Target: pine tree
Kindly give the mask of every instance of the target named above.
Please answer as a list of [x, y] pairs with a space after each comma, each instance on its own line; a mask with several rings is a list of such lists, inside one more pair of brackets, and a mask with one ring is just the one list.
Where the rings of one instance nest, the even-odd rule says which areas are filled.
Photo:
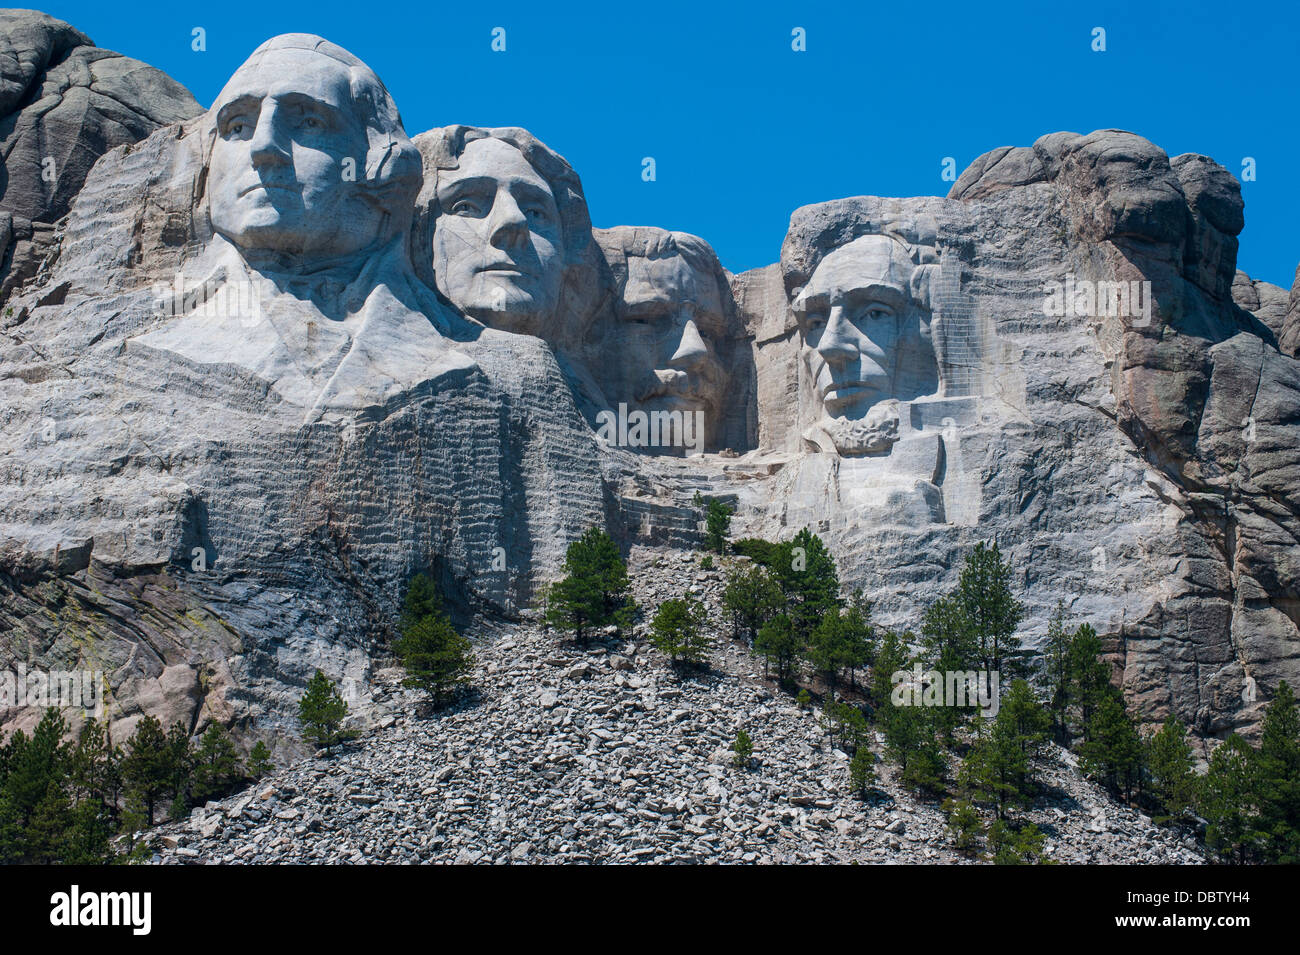
[[805, 527], [790, 541], [781, 543], [773, 563], [773, 570], [786, 597], [787, 612], [800, 648], [806, 645], [812, 633], [824, 615], [841, 607], [838, 573], [833, 557], [820, 538]]
[[733, 752], [733, 765], [739, 769], [747, 768], [753, 752], [753, 740], [744, 728], [739, 728], [731, 748]]
[[1201, 781], [1199, 802], [1201, 813], [1207, 821], [1206, 846], [1211, 855], [1240, 864], [1250, 861], [1256, 854], [1263, 837], [1257, 826], [1259, 799], [1258, 769], [1254, 750], [1238, 734], [1233, 733], [1215, 749], [1210, 758], [1208, 771]]
[[834, 692], [841, 670], [851, 671], [867, 666], [871, 658], [869, 614], [871, 605], [863, 599], [859, 590], [845, 609], [832, 609], [826, 613], [813, 631], [806, 649], [807, 662], [822, 673], [830, 690]]
[[1077, 710], [1082, 734], [1086, 741], [1093, 712], [1111, 693], [1110, 667], [1102, 658], [1103, 647], [1094, 629], [1086, 623], [1078, 628], [1070, 640], [1067, 663], [1069, 674], [1069, 705]]
[[303, 728], [303, 738], [327, 751], [342, 739], [341, 727], [349, 708], [334, 684], [318, 669], [307, 685], [304, 695], [299, 702], [299, 720]]
[[1070, 681], [1069, 652], [1072, 636], [1066, 629], [1064, 603], [1058, 602], [1048, 626], [1043, 652], [1043, 677], [1048, 709], [1051, 715], [1053, 735], [1056, 740], [1064, 745], [1069, 743], [1067, 713], [1070, 700]]
[[978, 813], [970, 801], [949, 799], [944, 801], [941, 808], [948, 815], [947, 826], [953, 838], [953, 846], [957, 851], [971, 855], [977, 851], [980, 836], [984, 830]]
[[1257, 756], [1259, 804], [1259, 829], [1262, 833], [1268, 862], [1283, 864], [1300, 864], [1300, 716], [1297, 712], [1295, 697], [1287, 682], [1282, 681], [1266, 709], [1260, 730], [1260, 745]]
[[247, 764], [247, 775], [255, 781], [262, 778], [274, 771], [275, 767], [272, 761], [270, 752], [264, 741], [258, 740], [250, 752]]
[[942, 792], [946, 768], [946, 759], [936, 737], [937, 727], [930, 709], [913, 705], [896, 706], [891, 701], [878, 713], [885, 737], [885, 755], [900, 766], [899, 777], [903, 784], [917, 790], [934, 793]]
[[771, 573], [761, 566], [756, 565], [746, 568], [736, 568], [731, 571], [722, 598], [723, 610], [731, 616], [733, 636], [752, 643], [762, 625], [780, 612], [784, 605], [784, 596], [779, 585]]
[[666, 599], [658, 608], [651, 624], [649, 639], [652, 645], [670, 657], [673, 664], [700, 665], [706, 658], [711, 642], [703, 628], [707, 620], [705, 608], [698, 600], [688, 599]]
[[71, 823], [71, 804], [67, 789], [69, 746], [63, 741], [68, 725], [56, 709], [48, 708], [29, 739], [23, 731], [16, 731], [6, 745], [3, 779], [0, 783], [0, 863], [58, 863], [63, 853], [66, 833]]
[[219, 799], [231, 792], [246, 778], [233, 742], [223, 727], [215, 722], [210, 724], [201, 738], [193, 759], [193, 796], [195, 804], [202, 804], [214, 799]]
[[138, 722], [134, 733], [126, 744], [127, 748], [121, 764], [122, 778], [129, 796], [135, 797], [143, 807], [146, 826], [155, 825], [155, 811], [159, 802], [172, 788], [175, 781], [173, 769], [174, 763], [171, 746], [160, 722], [154, 716], [146, 715]]
[[551, 627], [574, 632], [576, 641], [584, 643], [589, 628], [610, 625], [626, 626], [636, 608], [629, 595], [630, 586], [624, 561], [613, 539], [601, 529], [593, 526], [567, 548], [564, 566], [564, 577], [550, 586], [547, 592], [545, 620]]
[[803, 643], [799, 640], [789, 616], [781, 614], [764, 623], [759, 632], [754, 645], [754, 650], [765, 658], [765, 673], [774, 668], [778, 681], [786, 687], [792, 683], [797, 662], [803, 649]]
[[720, 555], [725, 553], [730, 529], [730, 524], [734, 509], [728, 505], [714, 498], [708, 498], [706, 508], [706, 539], [709, 549]]
[[867, 745], [859, 745], [851, 760], [849, 768], [850, 776], [850, 790], [861, 798], [865, 799], [870, 791], [876, 784], [875, 755]]
[[1108, 788], [1131, 801], [1134, 784], [1140, 779], [1142, 750], [1136, 726], [1126, 710], [1121, 691], [1111, 686], [1092, 712], [1085, 728], [1085, 740], [1078, 748], [1081, 766], [1086, 772], [1100, 777]]
[[1193, 752], [1187, 740], [1184, 726], [1171, 714], [1166, 719], [1160, 730], [1147, 739], [1144, 746], [1144, 763], [1150, 782], [1150, 794], [1162, 811], [1165, 818], [1183, 816], [1194, 803], [1196, 781]]
[[982, 541], [967, 558], [953, 598], [973, 633], [980, 670], [1000, 673], [1003, 679], [1020, 675], [1024, 668], [1021, 658], [1021, 642], [1015, 632], [1024, 614], [1024, 609], [1011, 591], [1011, 567], [1003, 560], [996, 543], [988, 548]]
[[171, 798], [169, 814], [172, 819], [183, 818], [193, 804], [194, 765], [195, 751], [187, 729], [177, 720], [168, 732], [167, 741], [168, 776], [169, 780], [168, 792]]

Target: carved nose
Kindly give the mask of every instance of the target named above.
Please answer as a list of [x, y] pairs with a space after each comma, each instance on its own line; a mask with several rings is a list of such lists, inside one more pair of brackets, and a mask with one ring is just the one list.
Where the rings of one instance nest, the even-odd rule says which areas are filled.
[[250, 157], [255, 167], [284, 164], [291, 161], [291, 156], [285, 144], [281, 141], [275, 106], [267, 103], [259, 113], [253, 136], [249, 143]]
[[693, 319], [687, 319], [682, 328], [681, 336], [676, 350], [669, 361], [669, 366], [676, 369], [688, 370], [700, 364], [708, 355], [708, 350], [696, 324]]
[[829, 364], [842, 365], [858, 358], [860, 353], [853, 336], [851, 323], [845, 318], [841, 308], [835, 306], [830, 312], [826, 326], [817, 345], [817, 351]]
[[492, 244], [498, 247], [521, 244], [526, 238], [529, 231], [527, 218], [514, 197], [507, 190], [502, 190], [495, 198], [489, 221], [490, 237]]

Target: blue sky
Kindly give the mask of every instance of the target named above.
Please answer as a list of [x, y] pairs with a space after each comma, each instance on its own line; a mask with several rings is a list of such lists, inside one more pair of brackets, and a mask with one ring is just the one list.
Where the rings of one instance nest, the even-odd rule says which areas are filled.
[[[152, 63], [189, 87], [205, 107], [259, 42], [281, 32], [315, 32], [345, 47], [374, 67], [393, 93], [410, 134], [448, 123], [525, 126], [568, 158], [581, 174], [595, 225], [648, 224], [697, 233], [710, 241], [733, 272], [776, 261], [790, 214], [799, 205], [852, 195], [908, 196], [946, 193], [941, 160], [953, 156], [959, 171], [984, 151], [1003, 145], [1027, 145], [1048, 131], [1124, 128], [1145, 136], [1170, 153], [1197, 152], [1212, 156], [1240, 178], [1244, 156], [1256, 160], [1257, 180], [1243, 184], [1247, 212], [1238, 265], [1254, 277], [1289, 287], [1300, 255], [1300, 192], [1294, 181], [1299, 142], [1300, 13], [1295, 2], [1228, 2], [950, 3], [683, 2], [671, 1], [401, 3], [264, 0], [257, 2], [112, 4], [96, 1], [46, 4], [43, 9], [88, 33], [98, 44]], [[506, 28], [506, 52], [490, 50], [493, 27]], [[1106, 29], [1107, 52], [1091, 51], [1092, 29]], [[806, 29], [807, 52], [790, 49], [794, 27]], [[655, 157], [657, 181], [642, 181], [642, 158]], [[193, 28], [206, 29], [206, 52], [191, 50]]]

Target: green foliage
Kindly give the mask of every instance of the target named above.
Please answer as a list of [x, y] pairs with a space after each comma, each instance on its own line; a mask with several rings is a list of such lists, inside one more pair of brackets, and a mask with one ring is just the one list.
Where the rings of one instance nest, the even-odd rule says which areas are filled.
[[1050, 728], [1050, 715], [1034, 696], [1026, 681], [1017, 679], [1001, 700], [998, 714], [986, 732], [981, 724], [978, 735], [963, 763], [960, 775], [961, 784], [976, 802], [992, 805], [999, 820], [1007, 819], [1008, 808], [1030, 804], [1035, 788], [1032, 767]]
[[823, 541], [805, 527], [792, 540], [780, 543], [772, 568], [786, 598], [787, 612], [800, 651], [806, 646], [812, 633], [826, 614], [837, 610], [840, 606], [838, 572], [833, 558]]
[[993, 861], [999, 865], [1007, 865], [1042, 864], [1045, 836], [1034, 824], [1027, 824], [1017, 827], [999, 819], [989, 828], [988, 839], [989, 845], [993, 852]]
[[865, 745], [859, 745], [851, 760], [849, 768], [850, 778], [850, 789], [861, 798], [866, 798], [869, 792], [875, 785], [877, 780], [875, 767], [876, 755]]
[[1042, 672], [1048, 710], [1052, 719], [1054, 737], [1063, 744], [1068, 743], [1067, 711], [1070, 701], [1070, 646], [1073, 636], [1066, 628], [1064, 603], [1058, 602], [1048, 627], [1042, 658]]
[[1079, 724], [1086, 739], [1094, 710], [1111, 694], [1110, 666], [1102, 658], [1103, 648], [1099, 637], [1090, 625], [1084, 624], [1078, 628], [1070, 641], [1067, 653], [1067, 663], [1069, 683], [1068, 696], [1068, 706], [1077, 711]]
[[258, 740], [250, 752], [247, 764], [247, 775], [254, 780], [260, 779], [274, 771], [275, 767], [272, 761], [270, 752], [264, 741]]
[[304, 739], [316, 746], [327, 750], [344, 739], [340, 729], [348, 711], [348, 706], [335, 685], [318, 669], [308, 684], [305, 692], [299, 703], [299, 717]]
[[805, 688], [801, 688], [796, 696], [796, 703], [799, 709], [805, 711], [810, 708], [812, 701], [811, 693]]
[[1224, 861], [1246, 863], [1255, 855], [1260, 838], [1258, 827], [1258, 782], [1255, 752], [1243, 738], [1233, 732], [1212, 752], [1207, 773], [1201, 783], [1200, 810], [1207, 821], [1206, 846], [1208, 852]]
[[404, 685], [422, 689], [437, 706], [448, 702], [459, 688], [468, 684], [475, 663], [471, 642], [456, 631], [442, 607], [442, 601], [435, 585], [423, 574], [416, 574], [408, 585], [400, 623], [400, 636], [394, 643], [394, 650], [407, 673]]
[[720, 555], [725, 553], [730, 530], [730, 524], [734, 509], [728, 505], [714, 498], [708, 498], [706, 505], [705, 523], [706, 527], [706, 540], [708, 548]]
[[1189, 811], [1195, 800], [1196, 779], [1192, 749], [1187, 740], [1184, 726], [1171, 714], [1160, 729], [1145, 741], [1143, 762], [1150, 782], [1150, 796], [1161, 809], [1163, 817], [1181, 817]]
[[776, 543], [757, 538], [743, 538], [731, 542], [731, 548], [733, 553], [750, 558], [756, 564], [770, 568], [779, 556], [780, 545]]
[[953, 846], [957, 851], [967, 854], [974, 854], [978, 849], [980, 837], [983, 833], [983, 826], [978, 813], [973, 805], [967, 801], [948, 798], [942, 805], [942, 809], [947, 815], [947, 826], [953, 838]]
[[1085, 727], [1084, 740], [1078, 747], [1081, 768], [1086, 772], [1099, 777], [1108, 788], [1131, 799], [1134, 785], [1140, 780], [1142, 749], [1136, 726], [1125, 708], [1121, 691], [1108, 685], [1106, 692], [1090, 714]]
[[832, 748], [841, 748], [850, 753], [856, 753], [858, 749], [866, 746], [869, 728], [866, 718], [858, 707], [851, 704], [835, 700], [828, 696], [824, 703], [821, 724], [828, 737], [828, 742]]
[[700, 559], [700, 566], [701, 570], [712, 570], [714, 567], [713, 555], [707, 554]]
[[723, 611], [731, 616], [733, 635], [751, 642], [755, 640], [761, 627], [780, 612], [784, 605], [784, 596], [778, 583], [771, 573], [762, 566], [752, 566], [733, 569], [729, 575], [722, 597]]
[[990, 548], [981, 541], [967, 558], [953, 596], [957, 612], [965, 618], [964, 627], [969, 627], [973, 634], [977, 667], [987, 672], [999, 672], [1003, 679], [1020, 675], [1024, 665], [1020, 659], [1021, 643], [1015, 632], [1024, 614], [1024, 608], [1011, 592], [1011, 567], [1003, 559], [995, 542]]
[[852, 683], [854, 671], [869, 664], [872, 654], [871, 640], [872, 632], [869, 620], [872, 605], [862, 598], [861, 591], [856, 591], [853, 599], [845, 609], [836, 608], [827, 612], [812, 632], [806, 652], [809, 663], [823, 674], [833, 692], [841, 671], [849, 670]]
[[688, 599], [667, 599], [659, 606], [651, 623], [649, 639], [652, 645], [670, 657], [673, 664], [699, 665], [705, 661], [711, 642], [703, 630], [707, 617], [705, 608], [698, 600]]
[[743, 769], [748, 767], [753, 751], [753, 743], [751, 737], [744, 728], [739, 728], [731, 748], [734, 754], [733, 761], [734, 768]]
[[122, 763], [122, 778], [128, 794], [141, 804], [145, 813], [145, 823], [150, 826], [155, 825], [155, 812], [159, 803], [175, 785], [175, 768], [174, 751], [161, 724], [155, 717], [146, 715], [139, 722], [132, 737], [127, 741], [127, 748]]
[[774, 670], [779, 681], [784, 685], [788, 685], [792, 682], [795, 670], [803, 645], [794, 630], [791, 618], [783, 613], [765, 622], [760, 629], [754, 644], [754, 650], [764, 657], [766, 673]]
[[202, 736], [193, 758], [193, 798], [196, 805], [224, 797], [239, 787], [247, 779], [234, 744], [221, 724], [211, 723]]
[[1300, 864], [1300, 721], [1293, 692], [1286, 681], [1282, 681], [1267, 708], [1261, 726], [1261, 735], [1257, 761], [1258, 770], [1259, 830], [1263, 833], [1268, 861], [1283, 864]]
[[545, 618], [548, 625], [574, 633], [576, 641], [583, 643], [589, 628], [611, 625], [625, 626], [631, 619], [636, 607], [629, 595], [630, 586], [624, 561], [613, 539], [600, 528], [592, 527], [568, 547], [564, 564], [564, 577], [552, 584], [547, 593]]
[[944, 788], [944, 780], [947, 770], [947, 757], [937, 738], [938, 726], [932, 708], [907, 705], [897, 706], [891, 700], [876, 713], [885, 736], [885, 755], [900, 767], [900, 779], [906, 786], [922, 792], [941, 793]]

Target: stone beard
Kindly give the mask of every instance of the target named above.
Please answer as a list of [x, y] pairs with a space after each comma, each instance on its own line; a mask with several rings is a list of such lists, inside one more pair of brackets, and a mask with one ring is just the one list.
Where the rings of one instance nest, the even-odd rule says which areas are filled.
[[792, 305], [799, 322], [805, 373], [813, 391], [815, 421], [804, 436], [812, 445], [848, 456], [883, 452], [899, 439], [900, 402], [936, 393], [938, 389], [937, 363], [924, 310], [916, 302], [911, 284], [916, 268], [903, 244], [888, 236], [868, 234], [833, 251], [824, 258]]
[[468, 141], [455, 169], [439, 170], [436, 195], [438, 210], [433, 239], [433, 266], [438, 290], [462, 312], [490, 326], [539, 336], [551, 323], [557, 309], [564, 274], [563, 227], [553, 188], [515, 145], [499, 138], [487, 137]]

